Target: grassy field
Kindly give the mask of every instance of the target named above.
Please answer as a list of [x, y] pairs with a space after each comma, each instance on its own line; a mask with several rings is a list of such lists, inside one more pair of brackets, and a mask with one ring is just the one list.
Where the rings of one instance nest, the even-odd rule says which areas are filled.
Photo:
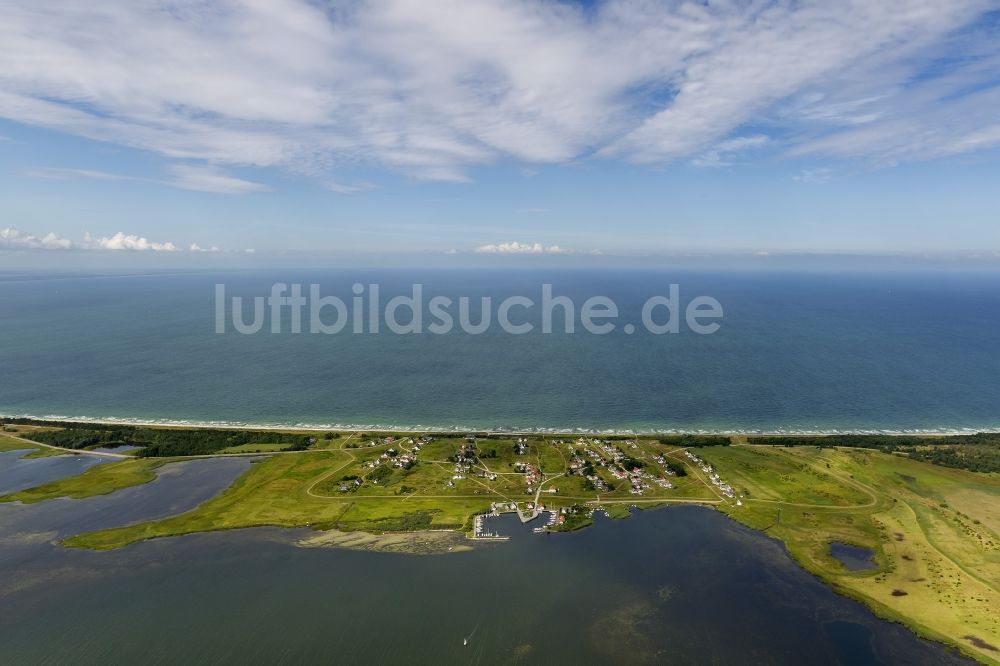
[[[718, 507], [735, 519], [783, 541], [796, 561], [843, 592], [864, 602], [885, 618], [901, 621], [925, 636], [958, 646], [967, 654], [988, 663], [1000, 663], [1000, 541], [1000, 480], [996, 476], [945, 468], [869, 450], [738, 446], [712, 448], [697, 452], [742, 496], [742, 507], [727, 502]], [[872, 549], [877, 570], [851, 572], [829, 554], [830, 542], [840, 542]]]
[[155, 469], [170, 461], [167, 459], [131, 459], [122, 461], [95, 465], [79, 475], [58, 480], [22, 491], [0, 496], [0, 502], [19, 501], [25, 503], [32, 503], [60, 497], [66, 497], [77, 499], [107, 494], [126, 488], [150, 482], [156, 477]]
[[250, 453], [278, 452], [286, 449], [288, 445], [280, 443], [256, 443], [252, 444], [245, 444], [223, 448], [217, 453], [224, 454], [241, 453], [239, 454]]

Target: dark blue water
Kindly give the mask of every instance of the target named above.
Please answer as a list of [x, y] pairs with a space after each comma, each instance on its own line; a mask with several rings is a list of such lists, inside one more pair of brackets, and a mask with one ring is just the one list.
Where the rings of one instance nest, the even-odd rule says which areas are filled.
[[[1000, 276], [993, 274], [836, 274], [642, 272], [388, 271], [302, 271], [102, 277], [11, 276], [0, 281], [0, 413], [259, 423], [338, 425], [759, 431], [973, 429], [1000, 428]], [[565, 334], [557, 316], [554, 334], [508, 335], [495, 326], [485, 334], [413, 335], [340, 333], [335, 335], [214, 333], [214, 284], [225, 283], [228, 295], [265, 296], [274, 281], [322, 284], [323, 294], [338, 294], [349, 302], [353, 283], [380, 283], [384, 301], [421, 281], [426, 300], [435, 295], [503, 298], [518, 293], [539, 302], [542, 282], [552, 283], [554, 293], [581, 301], [596, 294], [611, 297], [621, 310], [618, 331], [609, 335]], [[725, 307], [721, 328], [715, 335], [623, 333], [621, 323], [637, 322], [645, 298], [667, 293], [669, 283], [680, 283], [682, 305], [695, 295], [711, 295]]]

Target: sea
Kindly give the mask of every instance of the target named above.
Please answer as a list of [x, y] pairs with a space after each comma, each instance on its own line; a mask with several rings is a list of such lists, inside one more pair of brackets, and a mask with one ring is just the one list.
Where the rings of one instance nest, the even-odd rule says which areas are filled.
[[[385, 268], [120, 274], [0, 273], [0, 415], [155, 422], [457, 430], [693, 432], [959, 432], [1000, 428], [1000, 272], [775, 272], [636, 270], [454, 270]], [[277, 285], [336, 298], [346, 305], [345, 326], [338, 332], [312, 332], [310, 309], [303, 308], [297, 333], [291, 307], [264, 308], [260, 332], [240, 333], [232, 312], [234, 295], [242, 299], [238, 322], [253, 323], [254, 298], [269, 297]], [[383, 307], [396, 296], [412, 296], [416, 284], [422, 295], [420, 332], [392, 332]], [[614, 330], [604, 335], [583, 330], [582, 310], [592, 297], [604, 297], [618, 309]], [[721, 317], [695, 320], [719, 325], [713, 334], [698, 333], [687, 325], [687, 307], [698, 297], [715, 299]], [[565, 309], [552, 306], [551, 332], [542, 328], [544, 287], [571, 302], [574, 331], [567, 332]], [[430, 299], [449, 298], [455, 326], [449, 333], [433, 332]], [[482, 333], [466, 332], [459, 323], [459, 299], [469, 299], [469, 323], [479, 322], [487, 296], [493, 324]], [[512, 334], [498, 325], [498, 305], [511, 297], [525, 298], [507, 310], [509, 322], [532, 325], [531, 331]], [[679, 323], [676, 332], [653, 332], [642, 324], [644, 306], [653, 297], [662, 299], [648, 313], [653, 324]], [[338, 321], [335, 307], [326, 307], [319, 322]], [[409, 309], [396, 308], [396, 322], [409, 322]], [[371, 311], [377, 313], [378, 331], [369, 326]], [[364, 299], [355, 318], [355, 298]]]
[[[129, 274], [7, 273], [0, 276], [0, 414], [89, 420], [329, 427], [676, 432], [957, 432], [1000, 428], [1000, 276], [986, 274], [596, 271], [393, 270], [388, 269]], [[222, 491], [253, 464], [247, 457], [166, 463], [152, 482], [103, 496], [0, 506], [0, 664], [210, 663], [603, 664], [950, 664], [965, 660], [839, 595], [796, 565], [780, 543], [705, 507], [685, 506], [636, 512], [625, 521], [597, 517], [594, 527], [568, 534], [538, 534], [506, 515], [489, 526], [511, 538], [458, 552], [429, 555], [300, 547], [306, 529], [257, 528], [152, 540], [107, 553], [67, 549], [59, 541], [67, 535], [181, 514]], [[431, 298], [468, 299], [469, 322], [506, 300], [509, 322], [530, 324], [547, 286], [573, 304], [573, 333], [562, 310], [545, 333], [543, 316], [530, 331], [432, 332]], [[360, 315], [338, 332], [310, 332], [311, 313], [296, 325], [291, 304], [262, 311], [260, 332], [241, 333], [254, 318], [254, 299], [291, 294], [293, 285], [342, 300], [350, 316], [357, 297], [379, 292], [379, 307], [361, 302]], [[105, 461], [83, 456], [24, 458], [12, 451], [0, 453], [0, 492], [10, 492], [76, 474]], [[397, 333], [368, 313], [415, 289], [425, 301], [420, 333]], [[614, 331], [602, 334], [583, 330], [582, 309], [597, 296], [590, 311], [618, 310]], [[722, 316], [693, 321], [719, 324], [714, 333], [696, 333], [685, 315], [693, 302]], [[243, 298], [238, 319], [231, 317], [233, 296]], [[332, 328], [334, 305], [320, 322]]]

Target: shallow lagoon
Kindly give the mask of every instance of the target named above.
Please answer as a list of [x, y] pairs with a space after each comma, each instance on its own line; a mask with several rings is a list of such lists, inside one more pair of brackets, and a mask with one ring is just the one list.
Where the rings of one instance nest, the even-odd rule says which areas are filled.
[[79, 455], [69, 455], [25, 458], [36, 450], [32, 448], [0, 452], [0, 494], [7, 494], [46, 483], [57, 479], [82, 473], [92, 466], [108, 461], [95, 456]]
[[[426, 556], [296, 547], [295, 542], [306, 530], [255, 529], [150, 541], [109, 553], [64, 550], [53, 542], [60, 535], [174, 513], [188, 509], [226, 486], [249, 462], [231, 459], [195, 461], [169, 466], [151, 484], [88, 500], [57, 500], [29, 506], [0, 504], [0, 567], [11, 574], [0, 588], [0, 643], [6, 663], [119, 663], [154, 659], [157, 663], [224, 662], [459, 663], [946, 663], [959, 661], [943, 648], [918, 639], [902, 627], [875, 619], [863, 606], [839, 596], [794, 564], [779, 544], [706, 508], [684, 507], [642, 512], [625, 521], [598, 518], [596, 527], [569, 534], [536, 534], [510, 516], [497, 519], [510, 541], [479, 546], [471, 552]], [[0, 470], [0, 480], [12, 470], [6, 463]]]

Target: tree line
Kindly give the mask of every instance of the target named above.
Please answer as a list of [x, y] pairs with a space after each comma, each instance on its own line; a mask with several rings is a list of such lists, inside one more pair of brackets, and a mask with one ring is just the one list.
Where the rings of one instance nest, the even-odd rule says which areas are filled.
[[784, 446], [848, 447], [878, 450], [884, 453], [905, 455], [913, 459], [949, 467], [978, 472], [1000, 472], [1000, 433], [981, 433], [935, 437], [914, 435], [861, 434], [810, 436], [758, 436], [748, 437], [748, 443], [761, 445]]
[[[30, 433], [31, 439], [42, 443], [69, 449], [83, 449], [100, 447], [113, 448], [126, 445], [142, 447], [136, 454], [141, 457], [154, 457], [200, 455], [216, 453], [228, 447], [258, 444], [283, 444], [286, 451], [305, 450], [316, 441], [315, 435], [290, 433], [267, 430], [261, 431], [237, 429], [193, 428], [153, 428], [141, 426], [102, 424], [87, 424], [32, 421], [34, 425], [57, 426], [59, 430], [41, 430]], [[333, 439], [340, 436], [335, 433], [327, 433], [323, 439]], [[8, 423], [16, 423], [22, 420], [7, 419]]]

